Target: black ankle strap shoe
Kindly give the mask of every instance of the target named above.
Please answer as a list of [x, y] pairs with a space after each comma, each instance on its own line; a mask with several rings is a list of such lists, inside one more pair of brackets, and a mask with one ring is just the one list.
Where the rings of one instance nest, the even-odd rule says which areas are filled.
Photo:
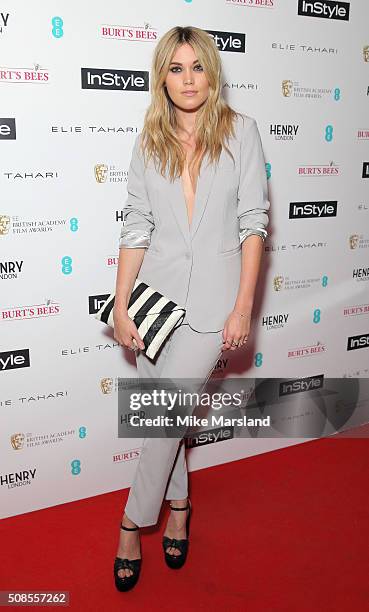
[[[116, 557], [114, 563], [114, 573], [115, 585], [118, 590], [122, 592], [127, 591], [134, 587], [138, 580], [140, 574], [142, 558], [131, 560], [127, 558]], [[122, 569], [128, 569], [132, 571], [132, 574], [129, 576], [122, 577], [118, 575], [118, 571]], [[126, 527], [121, 524], [121, 529], [129, 531], [134, 531], [140, 528], [138, 527]]]
[[[186, 522], [187, 538], [183, 539], [170, 538], [166, 536], [163, 536], [162, 543], [165, 561], [168, 566], [172, 569], [178, 569], [182, 567], [186, 561], [189, 544], [189, 532], [190, 518], [192, 507], [190, 500], [188, 500], [188, 504], [182, 508], [176, 508], [169, 504], [172, 511], [182, 511], [189, 510]], [[173, 547], [180, 551], [181, 554], [177, 555], [171, 554], [167, 552], [168, 547]]]

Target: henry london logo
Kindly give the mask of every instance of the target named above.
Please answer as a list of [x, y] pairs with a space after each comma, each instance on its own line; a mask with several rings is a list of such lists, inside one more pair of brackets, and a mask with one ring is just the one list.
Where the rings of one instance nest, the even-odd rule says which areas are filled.
[[369, 279], [369, 267], [360, 267], [362, 268], [357, 268], [353, 269], [352, 274], [352, 278], [357, 281], [368, 281]]
[[363, 162], [362, 173], [362, 178], [369, 178], [369, 162]]
[[279, 386], [279, 397], [281, 397], [303, 392], [309, 392], [313, 390], [320, 389], [324, 387], [324, 374], [317, 375], [293, 380], [282, 381]]
[[326, 276], [314, 278], [309, 278], [295, 279], [288, 276], [284, 277], [283, 275], [276, 275], [273, 279], [273, 285], [274, 291], [278, 292], [283, 290], [287, 290], [308, 289], [316, 286], [319, 282], [323, 287], [327, 287], [327, 280], [328, 280]]
[[253, 8], [267, 8], [271, 9], [275, 7], [275, 0], [225, 0], [227, 5], [232, 5], [243, 6]]
[[325, 98], [329, 96], [336, 101], [341, 100], [341, 93], [339, 88], [330, 88], [306, 86], [301, 86], [299, 82], [288, 79], [283, 79], [281, 85], [281, 92], [283, 97], [287, 98], [291, 97], [295, 98], [317, 100]]
[[270, 136], [274, 136], [275, 140], [294, 140], [296, 137], [299, 129], [299, 125], [293, 124], [270, 124]]
[[121, 170], [117, 169], [115, 165], [102, 163], [99, 163], [94, 165], [94, 173], [95, 179], [98, 184], [111, 183], [126, 183], [128, 180], [128, 170]]
[[316, 202], [290, 202], [289, 209], [289, 218], [292, 219], [319, 218], [337, 217], [337, 201], [318, 201]]
[[[14, 307], [0, 309], [0, 321], [10, 321], [30, 319], [59, 315], [61, 309], [59, 304], [46, 299], [44, 303], [30, 305], [26, 306], [22, 305]], [[0, 270], [1, 268], [1, 262], [0, 264]]]
[[36, 472], [36, 468], [30, 468], [32, 469], [23, 470], [13, 473], [8, 473], [0, 474], [0, 485], [5, 486], [9, 489], [26, 485], [30, 485], [35, 477]]
[[324, 45], [320, 46], [315, 45], [303, 44], [291, 42], [283, 43], [277, 42], [271, 43], [271, 48], [276, 50], [283, 51], [290, 53], [294, 53], [299, 52], [312, 55], [338, 55], [338, 48], [328, 47]]
[[103, 38], [127, 41], [147, 42], [156, 41], [158, 37], [158, 30], [151, 27], [149, 23], [144, 23], [142, 27], [114, 25], [102, 25], [100, 28], [100, 34]]
[[305, 357], [314, 356], [326, 352], [326, 345], [319, 341], [317, 341], [316, 344], [298, 347], [291, 349], [287, 349], [287, 357], [291, 359], [297, 359]]
[[66, 438], [76, 434], [76, 430], [74, 429], [44, 434], [39, 434], [18, 432], [11, 435], [10, 438], [10, 443], [12, 448], [17, 451], [35, 447], [43, 447], [50, 446], [64, 442]]
[[352, 306], [347, 306], [343, 308], [343, 315], [346, 316], [355, 316], [368, 315], [369, 313], [369, 303], [365, 304]]
[[338, 20], [349, 21], [350, 6], [350, 2], [329, 0], [322, 1], [314, 0], [298, 0], [298, 15], [305, 16], [328, 19], [331, 20]]
[[205, 30], [213, 39], [217, 47], [221, 51], [228, 52], [232, 52], [245, 53], [246, 50], [245, 33], [225, 32], [221, 31]]
[[10, 83], [45, 84], [49, 83], [49, 69], [41, 68], [39, 64], [35, 64], [33, 68], [17, 68], [0, 66], [0, 83]]
[[[48, 233], [56, 230], [62, 227], [66, 227], [67, 219], [39, 219], [29, 220], [23, 219], [18, 216], [11, 216], [4, 214], [0, 214], [0, 239], [5, 236], [11, 235], [15, 236]], [[72, 223], [73, 219], [70, 219], [70, 227], [71, 231], [75, 231]]]
[[8, 25], [9, 17], [9, 13], [6, 13], [0, 12], [0, 34], [4, 34], [6, 31]]
[[23, 349], [16, 349], [8, 351], [4, 351], [0, 352], [0, 371], [4, 371], [21, 368], [30, 367], [30, 356], [28, 347]]
[[368, 238], [363, 234], [353, 234], [349, 236], [348, 242], [350, 250], [355, 250], [358, 248], [369, 248], [369, 238]]
[[262, 326], [267, 330], [276, 329], [280, 329], [285, 327], [288, 321], [289, 317], [289, 313], [279, 313], [281, 314], [270, 315], [266, 315], [262, 317]]
[[119, 463], [129, 461], [136, 459], [138, 459], [141, 453], [141, 449], [139, 448], [135, 448], [137, 449], [133, 449], [119, 453], [113, 455], [113, 463]]
[[347, 342], [347, 351], [356, 350], [369, 347], [369, 333], [365, 333], [367, 334], [362, 334], [354, 336], [348, 337]]
[[3, 280], [18, 279], [21, 272], [24, 262], [23, 260], [10, 260], [6, 261], [0, 261], [0, 279]]
[[307, 177], [311, 177], [330, 176], [330, 177], [334, 176], [338, 176], [340, 173], [340, 169], [338, 165], [334, 162], [330, 160], [329, 164], [322, 165], [300, 166], [296, 169], [299, 176]]
[[112, 69], [85, 68], [81, 68], [81, 81], [82, 89], [112, 90], [129, 91], [149, 91], [149, 71], [143, 71], [126, 70]]
[[0, 140], [15, 140], [16, 138], [16, 129], [15, 118], [0, 118]]

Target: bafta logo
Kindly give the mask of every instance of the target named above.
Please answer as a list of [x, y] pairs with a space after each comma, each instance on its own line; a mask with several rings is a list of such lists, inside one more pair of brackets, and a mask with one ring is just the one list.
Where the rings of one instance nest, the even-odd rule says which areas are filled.
[[107, 178], [108, 168], [106, 164], [96, 164], [94, 170], [96, 182], [100, 184], [105, 183]]
[[293, 84], [291, 80], [283, 80], [282, 83], [282, 93], [284, 97], [289, 97], [293, 94], [292, 93]]
[[363, 56], [364, 62], [369, 62], [369, 45], [367, 45], [363, 47]]
[[349, 237], [349, 245], [351, 250], [353, 250], [357, 248], [359, 241], [359, 235], [355, 234]]
[[7, 215], [0, 215], [0, 236], [3, 235], [5, 235], [9, 233], [10, 221], [10, 217]]
[[274, 290], [277, 291], [281, 291], [283, 287], [284, 278], [280, 275], [278, 275], [274, 277], [273, 282]]
[[110, 394], [112, 391], [113, 383], [113, 379], [111, 378], [105, 377], [107, 378], [102, 378], [100, 384], [101, 390], [103, 394]]
[[14, 450], [19, 450], [23, 448], [24, 442], [25, 437], [23, 433], [17, 433], [10, 436], [11, 444]]

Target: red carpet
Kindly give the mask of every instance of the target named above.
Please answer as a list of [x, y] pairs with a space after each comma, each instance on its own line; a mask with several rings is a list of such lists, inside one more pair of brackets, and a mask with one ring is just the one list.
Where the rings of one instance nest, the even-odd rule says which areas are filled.
[[152, 610], [247, 610], [251, 612], [360, 611], [369, 610], [368, 554], [369, 534], [368, 507], [369, 439], [341, 439], [318, 440], [192, 473], [190, 478], [193, 509], [189, 555], [186, 565], [179, 572], [167, 568], [162, 557], [161, 544], [167, 513], [164, 504], [157, 528], [142, 529], [143, 568], [139, 582], [131, 592], [121, 593], [115, 590], [112, 574], [113, 561], [117, 548], [120, 520], [128, 490], [112, 493], [3, 520], [1, 537], [2, 559], [0, 590], [69, 590], [71, 603], [69, 609], [81, 611]]

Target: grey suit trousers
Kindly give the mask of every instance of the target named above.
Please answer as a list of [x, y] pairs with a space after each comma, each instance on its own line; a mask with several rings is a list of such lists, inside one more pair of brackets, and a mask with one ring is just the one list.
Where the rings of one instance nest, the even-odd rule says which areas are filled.
[[[126, 515], [139, 527], [156, 525], [163, 499], [174, 500], [185, 499], [188, 495], [188, 475], [184, 439], [174, 438], [144, 438], [137, 467], [125, 508]], [[155, 362], [146, 357], [141, 351], [136, 351], [136, 361], [139, 378], [191, 378], [205, 381], [215, 365], [219, 357], [223, 341], [222, 331], [201, 333], [193, 330], [185, 320], [173, 330], [166, 340], [159, 353]]]

